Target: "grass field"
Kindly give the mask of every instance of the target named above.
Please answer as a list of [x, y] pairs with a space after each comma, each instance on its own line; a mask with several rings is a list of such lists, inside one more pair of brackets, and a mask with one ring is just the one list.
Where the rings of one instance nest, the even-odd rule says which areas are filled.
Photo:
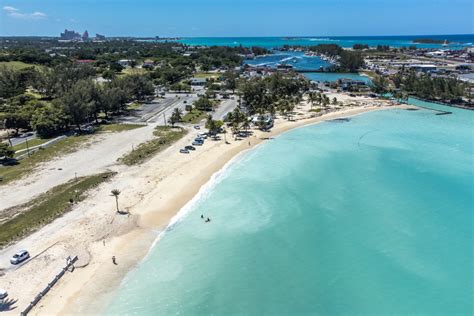
[[2, 66], [6, 66], [11, 68], [15, 70], [19, 70], [30, 67], [34, 67], [38, 69], [38, 70], [42, 70], [44, 67], [42, 66], [31, 64], [26, 63], [18, 61], [12, 61], [8, 62], [0, 62], [0, 67]]
[[[28, 140], [28, 145], [30, 148], [36, 146], [43, 144], [52, 139], [46, 139], [36, 138], [34, 139]], [[17, 151], [22, 150], [27, 148], [26, 142], [23, 142], [23, 143], [13, 146], [13, 150]]]
[[195, 109], [193, 109], [193, 110], [187, 113], [183, 116], [183, 122], [186, 123], [196, 124], [198, 123], [202, 120], [206, 118], [208, 114], [206, 112]]
[[138, 128], [144, 127], [146, 125], [134, 124], [109, 124], [105, 125], [100, 125], [97, 131], [102, 132], [119, 132], [131, 130]]
[[121, 73], [122, 74], [128, 75], [137, 74], [144, 74], [148, 71], [146, 69], [142, 68], [124, 68]]
[[29, 202], [21, 207], [22, 210], [20, 214], [15, 216], [11, 219], [3, 219], [0, 223], [0, 248], [15, 240], [17, 240], [47, 224], [69, 211], [72, 207], [72, 203], [77, 203], [85, 199], [89, 190], [110, 179], [115, 173], [111, 172], [107, 172], [90, 176], [77, 178], [66, 183], [55, 187]]
[[196, 78], [217, 78], [221, 76], [221, 74], [219, 73], [211, 73], [205, 72], [202, 72], [192, 75]]
[[154, 134], [156, 138], [150, 141], [140, 144], [139, 146], [129, 153], [120, 158], [118, 161], [126, 165], [132, 165], [139, 164], [149, 159], [154, 155], [167, 148], [187, 134], [186, 130], [182, 128], [176, 128], [161, 126], [159, 126], [155, 129]]
[[90, 135], [83, 135], [79, 136], [74, 136], [65, 138], [46, 148], [37, 151], [29, 157], [20, 160], [17, 165], [0, 167], [0, 185], [5, 185], [11, 181], [19, 179], [31, 172], [41, 163], [48, 161], [61, 155], [67, 153], [77, 150], [80, 144], [84, 143], [86, 140], [90, 139]]

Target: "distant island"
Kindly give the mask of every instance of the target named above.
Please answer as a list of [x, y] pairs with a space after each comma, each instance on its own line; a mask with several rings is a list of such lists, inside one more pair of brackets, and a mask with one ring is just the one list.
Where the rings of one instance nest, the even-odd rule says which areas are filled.
[[414, 43], [429, 44], [449, 44], [450, 42], [446, 40], [437, 39], [425, 38], [421, 38], [417, 39], [414, 39], [413, 41]]

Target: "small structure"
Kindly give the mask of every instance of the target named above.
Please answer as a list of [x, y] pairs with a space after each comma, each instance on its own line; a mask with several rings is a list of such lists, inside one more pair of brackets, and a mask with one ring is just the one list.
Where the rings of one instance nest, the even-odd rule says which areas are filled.
[[253, 125], [263, 130], [268, 130], [274, 126], [274, 120], [271, 114], [264, 114], [262, 115], [256, 115], [252, 117], [251, 121]]
[[197, 78], [195, 77], [190, 80], [190, 85], [193, 86], [204, 86], [206, 84], [207, 80], [204, 78]]
[[117, 63], [123, 67], [128, 67], [130, 64], [132, 60], [126, 59], [122, 59], [117, 62]]
[[432, 64], [412, 64], [408, 66], [409, 68], [414, 70], [418, 72], [422, 72], [426, 73], [434, 71], [438, 70], [437, 69], [436, 65]]

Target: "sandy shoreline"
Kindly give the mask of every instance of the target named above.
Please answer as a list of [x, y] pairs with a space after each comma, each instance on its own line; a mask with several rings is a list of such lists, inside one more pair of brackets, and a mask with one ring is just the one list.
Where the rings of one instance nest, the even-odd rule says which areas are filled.
[[[225, 144], [223, 140], [219, 141], [208, 140], [205, 145], [188, 155], [179, 154], [177, 149], [189, 143], [198, 132], [194, 130], [174, 145], [140, 166], [131, 167], [118, 174], [111, 182], [102, 185], [91, 193], [90, 197], [71, 212], [20, 242], [19, 244], [32, 245], [37, 249], [44, 249], [54, 244], [50, 250], [24, 267], [22, 275], [7, 272], [0, 280], [20, 288], [11, 296], [18, 299], [18, 308], [7, 313], [18, 314], [36, 294], [64, 264], [64, 258], [68, 255], [79, 255], [82, 267], [66, 275], [40, 303], [31, 313], [39, 315], [88, 314], [100, 314], [112, 298], [113, 292], [120, 284], [124, 278], [147, 254], [161, 232], [165, 230], [171, 220], [200, 190], [214, 175], [239, 154], [260, 144], [267, 138], [271, 138], [292, 129], [336, 118], [352, 116], [375, 110], [393, 108], [384, 106], [364, 106], [349, 108], [317, 117], [309, 118], [309, 106], [305, 105], [295, 111], [302, 113], [296, 121], [289, 121], [279, 118], [271, 132], [266, 133], [257, 131], [248, 139], [236, 141], [228, 134], [227, 139], [230, 144]], [[109, 193], [112, 188], [121, 189], [120, 204], [132, 213], [131, 217], [115, 215], [113, 201]], [[114, 266], [111, 261], [111, 256], [116, 256], [118, 265]], [[23, 285], [29, 285], [28, 290], [20, 291]]]

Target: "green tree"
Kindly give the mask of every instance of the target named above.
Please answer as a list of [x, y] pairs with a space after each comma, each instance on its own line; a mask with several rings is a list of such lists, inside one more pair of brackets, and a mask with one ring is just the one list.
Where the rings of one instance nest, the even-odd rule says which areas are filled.
[[56, 105], [58, 104], [52, 103], [54, 104], [48, 104], [35, 110], [35, 111], [32, 117], [31, 127], [37, 132], [40, 137], [49, 137], [53, 136], [57, 134], [65, 129], [67, 125], [68, 119], [61, 106]]
[[0, 159], [7, 158], [11, 158], [13, 157], [15, 152], [14, 151], [7, 143], [2, 143], [4, 142], [0, 143]]
[[183, 121], [182, 120], [182, 112], [179, 108], [175, 108], [172, 113], [171, 117], [169, 118], [169, 122], [174, 128], [175, 123]]

